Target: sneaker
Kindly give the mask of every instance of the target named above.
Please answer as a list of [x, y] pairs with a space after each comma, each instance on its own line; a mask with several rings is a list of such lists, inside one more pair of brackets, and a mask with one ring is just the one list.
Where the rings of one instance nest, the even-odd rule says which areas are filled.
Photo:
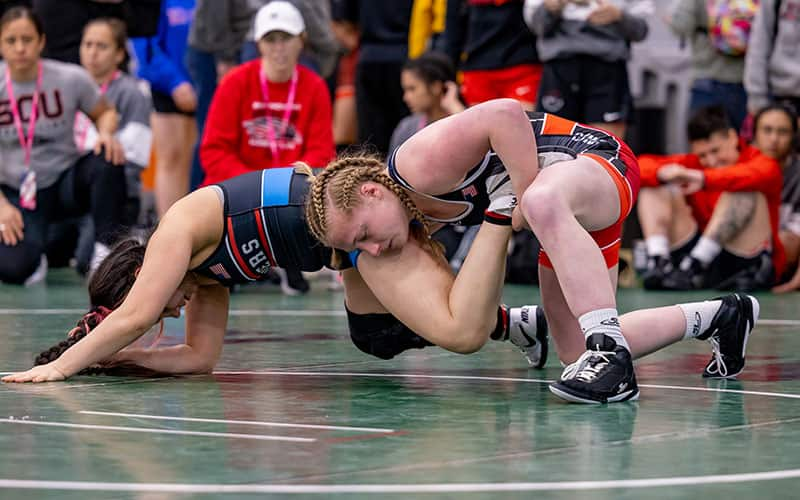
[[654, 256], [647, 259], [646, 268], [641, 272], [642, 284], [645, 289], [652, 290], [659, 290], [663, 289], [663, 281], [666, 275], [671, 271], [673, 267], [669, 258], [661, 256]]
[[722, 304], [713, 319], [706, 333], [697, 338], [701, 340], [708, 340], [712, 347], [712, 357], [701, 375], [705, 378], [734, 378], [743, 370], [745, 363], [745, 352], [748, 339], [759, 316], [760, 306], [758, 301], [752, 296], [741, 294], [732, 294], [721, 298]]
[[706, 288], [705, 278], [706, 268], [700, 261], [693, 257], [687, 256], [681, 262], [679, 267], [675, 268], [666, 274], [662, 281], [662, 289], [669, 290], [686, 291]]
[[310, 290], [310, 286], [303, 276], [300, 270], [291, 269], [275, 268], [276, 273], [280, 276], [280, 286], [284, 295], [291, 296], [296, 296], [304, 294]]
[[42, 254], [39, 264], [32, 274], [24, 281], [24, 286], [29, 286], [34, 285], [41, 282], [45, 280], [48, 272], [48, 261], [46, 255]]
[[567, 401], [580, 403], [601, 404], [636, 400], [640, 396], [630, 353], [627, 349], [618, 346], [611, 337], [601, 334], [593, 334], [587, 340], [587, 351], [574, 363], [566, 367], [559, 380], [549, 386], [550, 392]]
[[521, 351], [529, 366], [539, 369], [543, 368], [546, 363], [548, 354], [548, 325], [542, 308], [535, 306], [525, 306], [509, 309], [509, 340]]

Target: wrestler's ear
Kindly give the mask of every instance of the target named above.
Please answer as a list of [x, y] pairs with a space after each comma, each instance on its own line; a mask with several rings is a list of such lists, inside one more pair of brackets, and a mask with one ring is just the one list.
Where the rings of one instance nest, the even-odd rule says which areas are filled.
[[360, 194], [366, 198], [379, 198], [383, 195], [377, 184], [373, 182], [365, 182], [360, 186], [359, 190]]

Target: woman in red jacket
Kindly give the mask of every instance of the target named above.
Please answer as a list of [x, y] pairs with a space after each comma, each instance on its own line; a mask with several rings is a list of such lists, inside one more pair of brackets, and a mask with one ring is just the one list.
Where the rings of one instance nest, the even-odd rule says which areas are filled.
[[310, 70], [297, 64], [305, 40], [305, 24], [299, 11], [286, 1], [275, 1], [264, 6], [257, 14], [255, 21], [255, 38], [262, 58], [242, 65], [230, 72], [220, 84], [212, 101], [200, 150], [201, 163], [206, 174], [205, 184], [213, 184], [250, 171], [276, 167], [302, 161], [314, 167], [323, 166], [333, 158], [335, 153], [332, 131], [331, 99], [324, 81]]

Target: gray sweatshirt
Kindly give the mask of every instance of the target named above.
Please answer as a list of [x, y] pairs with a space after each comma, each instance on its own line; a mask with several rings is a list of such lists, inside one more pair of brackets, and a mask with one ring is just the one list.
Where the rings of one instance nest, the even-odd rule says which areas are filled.
[[214, 54], [218, 60], [237, 64], [239, 51], [253, 20], [254, 11], [247, 0], [197, 0], [194, 19], [189, 34], [189, 45], [198, 50]]
[[581, 55], [595, 56], [608, 62], [627, 61], [630, 54], [630, 42], [642, 41], [647, 36], [648, 28], [645, 18], [653, 13], [653, 5], [651, 0], [611, 0], [614, 4], [622, 9], [622, 18], [617, 22], [602, 26], [589, 23], [586, 19], [596, 6], [592, 1], [585, 5], [570, 3], [558, 14], [553, 14], [544, 7], [542, 0], [526, 0], [524, 14], [525, 20], [529, 27], [537, 37], [537, 47], [540, 60], [544, 62]]
[[782, 97], [800, 97], [800, 16], [800, 0], [781, 0], [776, 20], [776, 0], [761, 0], [760, 6], [752, 25], [745, 61], [744, 83], [748, 94], [748, 107], [752, 110], [756, 110], [768, 104], [770, 95]]

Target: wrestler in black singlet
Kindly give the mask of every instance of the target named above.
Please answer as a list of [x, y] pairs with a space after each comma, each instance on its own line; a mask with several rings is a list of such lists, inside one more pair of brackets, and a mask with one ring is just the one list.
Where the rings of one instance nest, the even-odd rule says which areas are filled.
[[224, 208], [224, 236], [214, 253], [193, 271], [216, 280], [226, 286], [265, 279], [269, 269], [274, 266], [305, 271], [315, 271], [330, 263], [330, 250], [319, 243], [308, 231], [304, 215], [304, 205], [309, 186], [308, 176], [290, 167], [258, 171], [235, 177], [215, 185], [222, 191]]

